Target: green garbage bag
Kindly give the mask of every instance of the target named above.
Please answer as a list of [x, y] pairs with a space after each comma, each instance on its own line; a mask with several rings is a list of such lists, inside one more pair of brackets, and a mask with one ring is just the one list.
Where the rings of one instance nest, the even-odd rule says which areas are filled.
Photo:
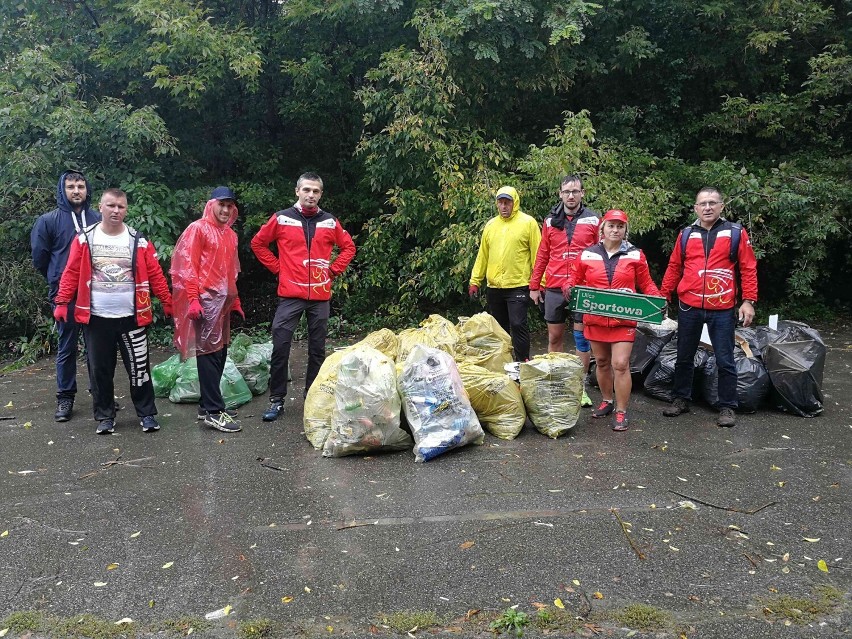
[[253, 395], [262, 395], [269, 387], [272, 346], [271, 341], [260, 344], [252, 344], [248, 346], [241, 361], [235, 360], [235, 364]]
[[220, 388], [226, 408], [231, 409], [236, 408], [251, 401], [252, 394], [243, 378], [230, 356], [226, 361], [222, 377], [220, 383]]
[[195, 403], [199, 401], [200, 397], [200, 385], [198, 380], [197, 365], [196, 357], [191, 357], [180, 364], [175, 382], [168, 395], [169, 399], [172, 403]]
[[252, 341], [250, 337], [242, 332], [234, 336], [228, 348], [228, 355], [234, 362], [240, 364], [245, 358], [247, 353], [247, 349], [252, 345]]
[[[232, 409], [251, 401], [252, 395], [245, 381], [231, 358], [227, 357], [222, 377], [220, 381], [220, 388], [226, 408]], [[196, 357], [191, 357], [181, 364], [179, 374], [169, 395], [169, 400], [174, 403], [197, 403], [200, 399], [200, 384], [198, 378]]]
[[155, 396], [159, 398], [167, 398], [178, 376], [181, 363], [179, 354], [176, 354], [168, 359], [152, 368], [151, 373]]

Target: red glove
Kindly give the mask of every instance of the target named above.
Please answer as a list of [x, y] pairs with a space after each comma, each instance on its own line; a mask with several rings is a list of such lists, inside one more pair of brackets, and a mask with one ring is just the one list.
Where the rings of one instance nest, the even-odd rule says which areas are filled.
[[67, 304], [57, 304], [53, 311], [53, 315], [56, 321], [61, 322], [67, 322], [68, 308]]
[[562, 288], [562, 292], [564, 297], [566, 300], [570, 300], [572, 287], [566, 285]]
[[187, 312], [187, 316], [192, 320], [197, 320], [203, 318], [203, 309], [198, 299], [195, 299], [190, 302], [189, 307]]
[[173, 315], [173, 305], [170, 303], [162, 302], [162, 306], [165, 318], [171, 318]]
[[479, 291], [479, 286], [475, 285], [470, 285], [468, 291], [469, 297], [473, 298], [477, 296]]
[[238, 296], [234, 301], [231, 308], [231, 312], [236, 313], [245, 321], [245, 314], [242, 308], [240, 299]]

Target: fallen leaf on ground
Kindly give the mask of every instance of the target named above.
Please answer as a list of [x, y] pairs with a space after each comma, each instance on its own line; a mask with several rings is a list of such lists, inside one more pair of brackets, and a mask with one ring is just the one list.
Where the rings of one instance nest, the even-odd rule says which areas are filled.
[[6, 537], [9, 535], [9, 531], [7, 530], [6, 530], [1, 533], [0, 534], [0, 538], [5, 537]]
[[533, 602], [532, 605], [534, 607], [538, 610], [546, 609], [549, 605], [538, 602]]
[[223, 617], [229, 615], [233, 607], [229, 604], [224, 607], [206, 614], [205, 619], [209, 620], [218, 619]]
[[107, 582], [94, 582], [93, 586], [94, 585], [96, 587], [103, 587], [107, 585]]
[[560, 609], [564, 609], [565, 608], [564, 604], [561, 599], [562, 598], [556, 598], [553, 603], [556, 607]]
[[475, 545], [475, 541], [466, 541], [461, 544], [460, 545], [460, 549], [465, 550], [469, 549]]
[[571, 582], [576, 586], [580, 586], [580, 581], [576, 579], [575, 579]]
[[171, 561], [169, 562], [168, 562], [162, 566], [162, 569], [167, 569], [171, 568], [174, 564], [174, 563], [175, 562]]
[[310, 588], [306, 586], [305, 585], [304, 590], [307, 593], [311, 593], [311, 588]]
[[294, 598], [295, 597], [290, 596], [286, 596], [281, 598], [281, 602], [286, 604], [292, 602]]
[[114, 623], [114, 625], [124, 625], [133, 623], [133, 622], [132, 618], [126, 617], [121, 619]]
[[5, 408], [11, 408], [13, 407], [13, 403], [14, 402], [10, 401], [5, 405]]
[[777, 471], [781, 470], [783, 469], [779, 467], [774, 464], [770, 467], [770, 470]]
[[599, 600], [604, 598], [604, 596], [601, 592], [597, 591], [592, 594], [594, 599], [598, 599]]
[[819, 570], [825, 572], [829, 572], [828, 567], [825, 561], [826, 560], [819, 560], [817, 564]]
[[821, 538], [811, 538], [803, 537], [803, 540], [808, 542], [813, 543], [819, 542]]
[[111, 563], [106, 566], [107, 571], [108, 570], [114, 570], [118, 568], [120, 564], [116, 563]]
[[7, 627], [7, 628], [0, 629], [0, 637], [4, 637], [8, 632], [10, 628]]
[[130, 538], [134, 538], [138, 537], [141, 533], [141, 531], [138, 531], [130, 535]]

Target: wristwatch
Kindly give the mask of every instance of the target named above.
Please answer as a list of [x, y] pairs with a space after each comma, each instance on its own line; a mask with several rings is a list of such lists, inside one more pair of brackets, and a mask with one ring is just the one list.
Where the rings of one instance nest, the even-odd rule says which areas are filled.
[[741, 301], [750, 303], [753, 306], [757, 305], [755, 300], [748, 299], [744, 299]]

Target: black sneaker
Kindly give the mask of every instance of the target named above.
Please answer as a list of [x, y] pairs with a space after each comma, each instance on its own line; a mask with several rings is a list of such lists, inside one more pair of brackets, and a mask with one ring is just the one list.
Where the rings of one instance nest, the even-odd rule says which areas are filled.
[[689, 402], [682, 398], [675, 398], [670, 406], [661, 411], [663, 415], [669, 417], [675, 417], [681, 414], [690, 412]]
[[607, 416], [612, 413], [614, 409], [614, 405], [612, 401], [603, 400], [597, 408], [592, 411], [592, 418], [599, 418]]
[[219, 431], [228, 432], [237, 432], [241, 430], [241, 428], [239, 424], [233, 420], [227, 412], [223, 412], [219, 413], [207, 413], [204, 419], [204, 424]]
[[143, 432], [153, 432], [159, 430], [160, 426], [154, 416], [144, 416], [140, 422]]
[[100, 435], [114, 433], [115, 423], [113, 419], [106, 419], [100, 421], [97, 428], [96, 434]]
[[725, 407], [727, 408], [721, 408], [717, 422], [718, 426], [723, 427], [734, 427], [736, 424], [736, 417], [733, 409]]
[[[197, 421], [204, 421], [208, 413], [202, 409], [200, 407], [197, 412]], [[232, 419], [236, 419], [238, 414], [236, 410], [230, 410], [226, 409], [224, 412], [228, 414]]]
[[269, 406], [266, 411], [262, 416], [262, 420], [266, 422], [271, 422], [277, 420], [279, 416], [283, 411], [284, 406], [283, 401], [271, 401]]
[[626, 412], [620, 410], [616, 412], [612, 421], [612, 430], [618, 432], [622, 432], [628, 430], [628, 424], [629, 424]]
[[64, 422], [69, 421], [72, 415], [74, 402], [73, 399], [62, 398], [57, 400], [57, 407], [54, 418], [56, 422]]

